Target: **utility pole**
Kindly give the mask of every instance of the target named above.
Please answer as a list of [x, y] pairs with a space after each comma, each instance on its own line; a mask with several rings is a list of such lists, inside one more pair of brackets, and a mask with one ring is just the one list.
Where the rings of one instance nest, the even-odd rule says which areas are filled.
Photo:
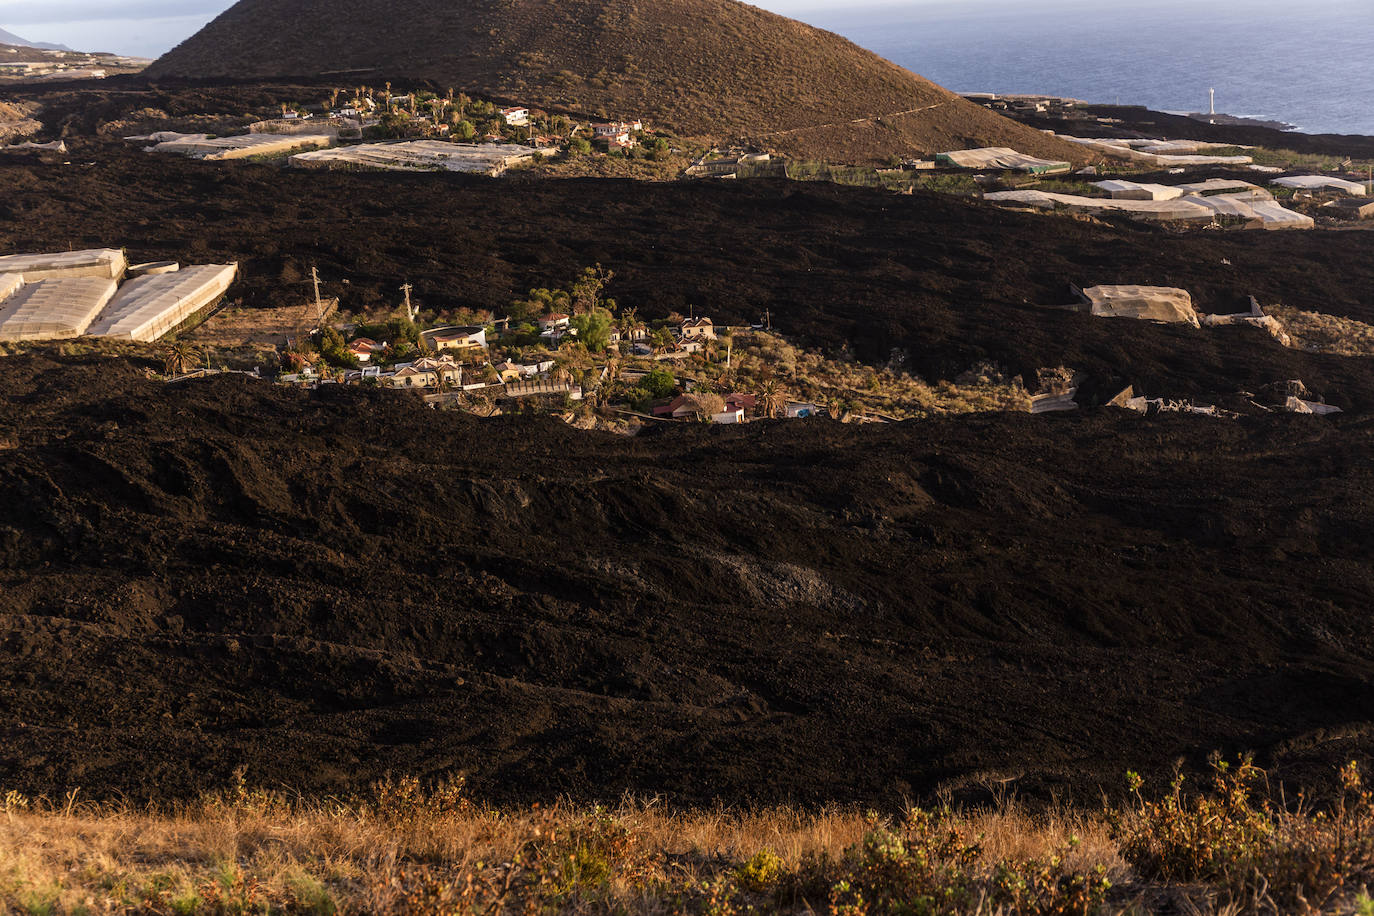
[[1210, 105], [1210, 116], [1215, 117], [1216, 113], [1215, 102], [1215, 88], [1209, 89]]
[[405, 308], [408, 319], [413, 322], [415, 319], [415, 315], [412, 306], [410, 294], [413, 288], [411, 284], [407, 283], [401, 287], [401, 291], [405, 294]]
[[314, 297], [316, 309], [316, 318], [317, 322], [323, 319], [323, 308], [322, 304], [319, 284], [320, 282], [317, 267], [312, 264], [312, 279], [314, 290]]

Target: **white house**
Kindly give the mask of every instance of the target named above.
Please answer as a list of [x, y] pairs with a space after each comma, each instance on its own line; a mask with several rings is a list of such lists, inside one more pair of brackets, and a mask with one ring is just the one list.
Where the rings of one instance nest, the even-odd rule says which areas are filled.
[[451, 350], [468, 350], [485, 349], [487, 345], [485, 326], [458, 326], [434, 329], [424, 332], [423, 336], [435, 351]]
[[530, 125], [530, 112], [528, 108], [517, 107], [513, 108], [502, 109], [500, 113], [507, 125], [515, 127], [524, 127]]

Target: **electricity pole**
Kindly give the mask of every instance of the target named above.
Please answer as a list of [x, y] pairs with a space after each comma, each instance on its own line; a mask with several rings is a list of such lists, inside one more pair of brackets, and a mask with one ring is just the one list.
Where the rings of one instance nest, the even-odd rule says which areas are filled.
[[320, 282], [317, 267], [312, 264], [312, 279], [314, 291], [314, 297], [316, 309], [316, 319], [317, 323], [323, 320], [324, 315], [319, 284]]

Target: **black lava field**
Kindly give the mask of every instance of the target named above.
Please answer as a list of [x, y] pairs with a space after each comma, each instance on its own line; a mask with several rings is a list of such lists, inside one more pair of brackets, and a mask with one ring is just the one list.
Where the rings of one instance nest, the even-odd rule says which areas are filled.
[[[294, 172], [269, 164], [212, 164], [153, 157], [114, 143], [72, 139], [70, 157], [10, 155], [0, 161], [0, 251], [126, 246], [135, 260], [240, 261], [244, 278], [229, 295], [248, 308], [303, 302], [311, 265], [350, 311], [392, 306], [406, 281], [426, 308], [501, 308], [532, 287], [562, 285], [595, 262], [616, 272], [612, 295], [650, 319], [690, 307], [735, 324], [769, 314], [796, 341], [880, 363], [895, 358], [933, 382], [990, 360], [1034, 383], [1038, 369], [1064, 365], [1086, 373], [1077, 414], [956, 417], [865, 427], [818, 421], [659, 429], [634, 438], [574, 430], [551, 418], [438, 413], [405, 394], [329, 387], [312, 394], [230, 376], [165, 386], [133, 358], [62, 355], [58, 347], [0, 361], [0, 784], [27, 792], [184, 796], [224, 785], [241, 766], [251, 782], [322, 792], [358, 787], [385, 774], [467, 775], [475, 792], [500, 801], [660, 794], [681, 804], [798, 802], [894, 805], [944, 789], [973, 798], [998, 786], [1095, 805], [1128, 768], [1154, 772], [1252, 748], [1280, 779], [1315, 785], [1340, 761], [1374, 752], [1374, 470], [1374, 381], [1369, 361], [1291, 350], [1248, 328], [1207, 330], [1098, 319], [1045, 307], [1068, 302], [1068, 284], [1129, 283], [1187, 287], [1203, 311], [1228, 311], [1249, 297], [1374, 322], [1374, 233], [1189, 233], [1012, 213], [957, 199], [766, 181], [705, 184]], [[1145, 417], [1096, 405], [1130, 382], [1143, 394], [1239, 405], [1257, 388], [1295, 378], [1347, 413], [1337, 416]]]

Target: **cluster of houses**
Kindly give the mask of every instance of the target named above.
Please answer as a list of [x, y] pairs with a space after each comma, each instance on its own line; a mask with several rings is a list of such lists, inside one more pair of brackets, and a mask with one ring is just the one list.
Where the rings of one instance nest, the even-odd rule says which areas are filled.
[[[425, 330], [421, 336], [431, 356], [383, 368], [375, 363], [390, 345], [365, 336], [351, 340], [345, 348], [361, 367], [344, 374], [344, 381], [357, 383], [369, 378], [389, 387], [425, 389], [447, 388], [469, 390], [531, 380], [550, 372], [556, 364], [551, 359], [519, 364], [508, 361], [493, 365], [483, 358], [489, 349], [486, 326], [451, 326]], [[615, 353], [664, 360], [700, 353], [708, 342], [716, 339], [715, 325], [709, 317], [692, 317], [673, 327], [673, 343], [656, 353], [651, 343], [651, 329], [644, 324], [611, 327], [607, 344]], [[566, 313], [549, 313], [536, 320], [541, 343], [553, 351], [579, 334]], [[281, 380], [288, 383], [314, 383], [319, 377], [309, 367], [300, 373], [285, 375]], [[510, 329], [508, 319], [496, 322], [497, 333]]]
[[[608, 344], [616, 353], [639, 357], [662, 359], [675, 359], [702, 352], [709, 341], [714, 341], [717, 337], [712, 319], [705, 317], [694, 317], [683, 321], [672, 328], [673, 339], [670, 345], [655, 352], [650, 329], [646, 324], [637, 324], [627, 327], [613, 326], [609, 331]], [[571, 326], [571, 316], [563, 313], [551, 313], [537, 320], [540, 341], [553, 350], [578, 334], [577, 329]]]
[[637, 119], [633, 121], [622, 121], [603, 123], [593, 123], [592, 128], [595, 139], [605, 141], [611, 150], [626, 150], [638, 145], [637, 135], [644, 130], [643, 122]]
[[[406, 362], [382, 365], [382, 354], [389, 350], [389, 343], [363, 336], [346, 343], [347, 352], [357, 360], [359, 367], [328, 378], [312, 367], [277, 377], [282, 384], [312, 386], [323, 384], [371, 384], [388, 388], [418, 391], [430, 402], [440, 402], [468, 391], [498, 400], [536, 395], [564, 395], [580, 401], [583, 390], [547, 355], [518, 362], [509, 359], [493, 363], [489, 358], [487, 326], [449, 326], [422, 331], [425, 354]], [[683, 394], [657, 402], [649, 409], [653, 417], [666, 420], [702, 419], [719, 424], [737, 424], [761, 415], [757, 396], [735, 391], [723, 397], [723, 406], [704, 417], [701, 402], [694, 394]], [[694, 316], [671, 326], [674, 343], [656, 355], [659, 360], [697, 351], [718, 337], [711, 318]], [[612, 352], [624, 352], [627, 344], [635, 355], [647, 357], [655, 352], [648, 342], [657, 335], [645, 324], [612, 328], [608, 345]], [[577, 335], [568, 315], [553, 313], [538, 319], [541, 341], [555, 345]], [[772, 404], [771, 410], [791, 418], [804, 418], [821, 414], [813, 403]], [[509, 320], [495, 322], [498, 333], [509, 329]], [[690, 381], [682, 381], [682, 388], [690, 387]]]
[[[328, 106], [324, 115], [345, 140], [362, 129], [379, 123], [384, 112], [371, 93], [361, 92], [338, 107]], [[638, 134], [646, 128], [641, 119], [587, 124], [593, 140], [604, 141], [609, 150], [627, 150], [639, 145]], [[435, 116], [438, 110], [433, 106], [446, 104], [441, 100], [433, 100], [423, 105], [432, 111], [423, 113], [410, 95], [397, 95], [388, 97], [386, 107], [391, 114], [405, 111], [408, 100], [413, 122], [423, 127], [426, 134], [449, 138], [452, 126]], [[535, 148], [557, 147], [569, 137], [533, 134], [535, 122], [532, 110], [524, 105], [498, 109], [497, 115], [505, 127], [530, 130], [528, 141]], [[312, 119], [312, 114], [283, 106], [282, 122], [300, 122]], [[480, 138], [486, 142], [501, 142], [504, 138], [498, 134], [490, 133]]]
[[[486, 353], [485, 328], [444, 328], [425, 334], [432, 342], [434, 354], [384, 367], [373, 362], [389, 345], [363, 336], [347, 344], [348, 352], [358, 360], [360, 368], [343, 372], [340, 380], [346, 384], [359, 384], [369, 380], [386, 387], [417, 390], [479, 391], [536, 379], [553, 371], [557, 365], [553, 359], [541, 359], [520, 363], [505, 361], [496, 365], [468, 358], [476, 352]], [[308, 366], [300, 372], [281, 376], [278, 381], [288, 384], [313, 384], [322, 380], [314, 368]]]
[[11, 46], [0, 43], [0, 82], [12, 80], [23, 82], [103, 79], [109, 76], [136, 72], [148, 66], [148, 60], [118, 55]]

